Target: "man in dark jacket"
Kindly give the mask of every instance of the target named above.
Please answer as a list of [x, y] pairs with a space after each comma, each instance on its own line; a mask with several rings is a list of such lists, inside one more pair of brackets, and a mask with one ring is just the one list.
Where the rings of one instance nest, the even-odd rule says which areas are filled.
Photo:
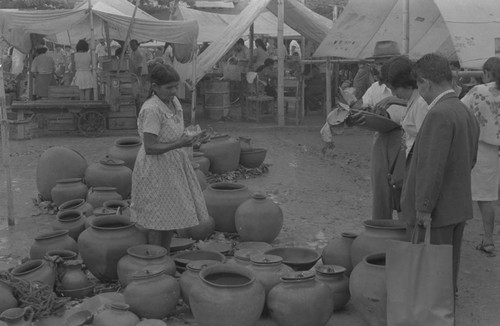
[[[456, 291], [461, 242], [466, 220], [473, 218], [471, 191], [471, 171], [476, 161], [479, 132], [479, 125], [473, 114], [458, 98], [452, 87], [452, 74], [447, 59], [437, 54], [432, 53], [424, 56], [416, 62], [414, 69], [420, 94], [429, 105], [429, 111], [421, 127], [407, 161], [409, 165], [407, 176], [404, 184], [401, 202], [403, 218], [407, 221], [409, 235], [415, 226], [422, 227], [431, 224], [431, 244], [451, 244], [453, 248], [453, 280]], [[424, 232], [420, 232], [423, 238]]]

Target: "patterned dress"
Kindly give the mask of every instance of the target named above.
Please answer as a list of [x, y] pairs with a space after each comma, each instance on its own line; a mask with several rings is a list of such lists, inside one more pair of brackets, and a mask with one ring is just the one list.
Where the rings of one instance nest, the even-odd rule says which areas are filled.
[[[132, 219], [140, 225], [148, 229], [161, 230], [174, 230], [198, 225], [198, 221], [209, 216], [201, 189], [187, 153], [184, 149], [177, 149], [158, 155], [146, 155], [143, 144], [139, 151], [134, 168], [132, 179], [132, 202], [131, 207]], [[154, 95], [143, 104], [138, 119], [138, 130], [140, 137], [144, 139], [144, 133], [151, 133], [157, 135], [160, 142], [169, 143], [176, 141], [181, 137], [184, 131], [184, 125], [181, 105], [177, 98], [172, 101], [174, 106], [168, 106]]]

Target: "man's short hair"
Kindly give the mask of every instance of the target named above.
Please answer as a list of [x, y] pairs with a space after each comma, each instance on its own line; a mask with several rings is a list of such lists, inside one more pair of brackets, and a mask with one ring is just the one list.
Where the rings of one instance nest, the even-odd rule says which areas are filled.
[[430, 53], [425, 55], [416, 62], [413, 67], [413, 73], [417, 81], [421, 80], [423, 78], [427, 79], [436, 84], [440, 84], [446, 82], [451, 84], [452, 78], [452, 73], [448, 59], [440, 54], [436, 53]]
[[486, 61], [483, 65], [482, 70], [485, 71], [492, 71], [492, 70], [496, 63], [500, 62], [500, 58], [498, 57], [491, 57], [486, 60]]

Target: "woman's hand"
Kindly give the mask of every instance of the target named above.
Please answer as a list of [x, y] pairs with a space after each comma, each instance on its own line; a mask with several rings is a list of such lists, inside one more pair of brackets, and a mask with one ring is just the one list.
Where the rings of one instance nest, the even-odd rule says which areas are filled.
[[197, 138], [197, 136], [189, 136], [185, 134], [183, 134], [180, 139], [176, 142], [178, 144], [176, 144], [178, 148], [189, 147], [190, 147], [196, 142]]
[[398, 105], [405, 106], [407, 105], [407, 101], [399, 98], [395, 96], [390, 96], [385, 98], [379, 102], [375, 105], [374, 112], [378, 112], [385, 111], [389, 106], [394, 105]]
[[355, 111], [357, 112], [351, 111], [347, 119], [346, 118], [346, 123], [348, 126], [363, 125], [365, 124], [365, 117], [363, 112], [361, 111]]

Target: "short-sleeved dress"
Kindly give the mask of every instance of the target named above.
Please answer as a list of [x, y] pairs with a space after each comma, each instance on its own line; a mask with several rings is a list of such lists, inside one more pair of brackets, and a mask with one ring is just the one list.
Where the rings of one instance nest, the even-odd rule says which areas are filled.
[[[177, 149], [158, 155], [146, 155], [143, 144], [138, 153], [132, 177], [132, 199], [131, 208], [133, 221], [148, 229], [159, 230], [175, 230], [198, 225], [200, 220], [207, 218], [208, 214], [202, 191], [187, 153], [184, 149]], [[154, 94], [142, 106], [138, 119], [138, 130], [140, 137], [144, 139], [144, 133], [151, 133], [157, 135], [160, 142], [168, 143], [176, 141], [181, 137], [184, 131], [184, 125], [181, 105], [177, 98], [172, 99], [173, 106], [168, 106]]]
[[80, 90], [93, 88], [93, 77], [91, 68], [92, 64], [91, 60], [91, 56], [89, 52], [75, 52], [74, 55], [74, 61], [76, 72], [73, 81], [73, 85], [78, 86]]

